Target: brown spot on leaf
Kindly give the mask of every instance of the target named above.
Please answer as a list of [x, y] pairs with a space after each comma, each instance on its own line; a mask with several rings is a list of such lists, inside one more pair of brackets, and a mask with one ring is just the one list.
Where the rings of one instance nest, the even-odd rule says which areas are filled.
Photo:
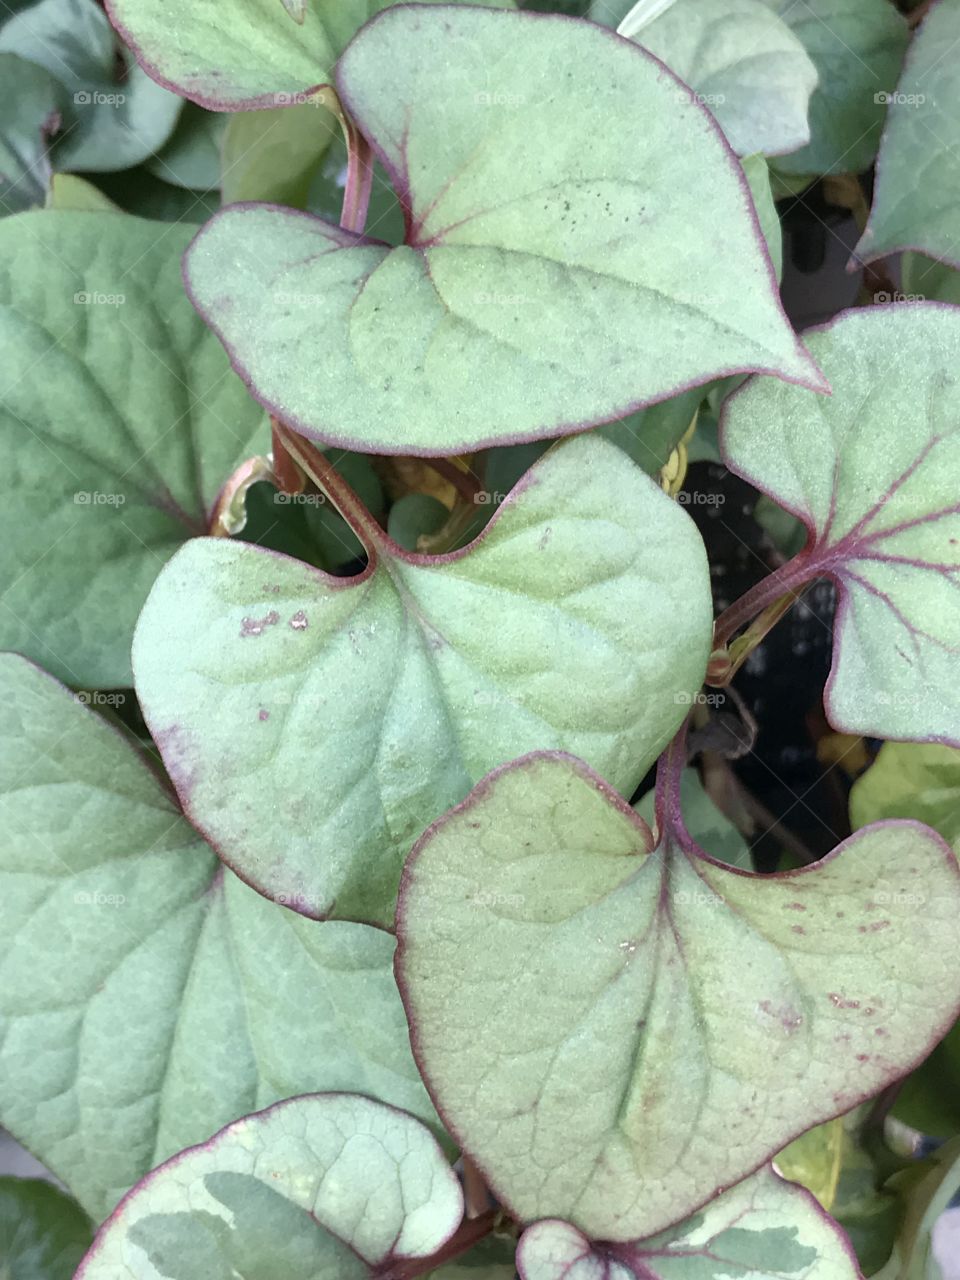
[[838, 993], [832, 992], [827, 996], [832, 1004], [839, 1009], [856, 1009], [860, 1008], [860, 1001], [847, 999]]
[[279, 614], [272, 610], [262, 618], [244, 617], [241, 622], [240, 639], [249, 636], [260, 636], [266, 627], [275, 625], [279, 620]]

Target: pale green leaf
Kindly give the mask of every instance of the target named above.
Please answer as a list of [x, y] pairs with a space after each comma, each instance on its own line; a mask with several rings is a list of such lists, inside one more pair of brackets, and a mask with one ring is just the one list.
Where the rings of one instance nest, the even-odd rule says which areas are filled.
[[[152, 77], [201, 105], [220, 112], [285, 104], [331, 80], [334, 64], [353, 36], [371, 17], [387, 7], [393, 0], [310, 0], [304, 7], [304, 22], [294, 23], [279, 0], [156, 0], [110, 0], [107, 7], [114, 24]], [[513, 0], [472, 0], [476, 3], [510, 6]]]
[[690, 87], [693, 96], [712, 112], [733, 149], [741, 156], [757, 153], [775, 155], [796, 150], [809, 142], [808, 105], [819, 76], [801, 41], [763, 0], [676, 0], [659, 15], [648, 21], [634, 9], [620, 24], [617, 31], [653, 53]]
[[867, 170], [876, 155], [885, 116], [887, 95], [895, 89], [909, 38], [906, 21], [890, 0], [764, 0], [790, 27], [806, 49], [817, 70], [820, 80], [810, 100], [811, 143], [792, 154], [778, 157], [773, 168], [785, 175], [811, 175], [857, 173]]
[[927, 15], [915, 35], [900, 79], [889, 99], [888, 118], [879, 153], [873, 205], [866, 229], [855, 253], [867, 262], [903, 249], [915, 249], [960, 267], [960, 160], [955, 143], [960, 122], [960, 62], [955, 55], [960, 35], [960, 0], [940, 0]]
[[136, 684], [144, 713], [188, 813], [229, 864], [271, 896], [280, 891], [304, 913], [391, 922], [401, 864], [414, 838], [490, 768], [538, 746], [577, 750], [629, 793], [671, 737], [703, 677], [711, 636], [710, 589], [703, 545], [691, 520], [613, 446], [587, 436], [559, 444], [528, 472], [475, 543], [445, 558], [417, 557], [404, 552], [366, 521], [371, 567], [354, 579], [338, 579], [251, 546], [210, 539], [188, 543], [159, 579], [143, 611], [134, 642]]
[[832, 725], [843, 731], [888, 738], [960, 741], [960, 684], [955, 677], [960, 646], [960, 375], [960, 311], [932, 303], [851, 311], [806, 338], [835, 390], [829, 400], [794, 391], [766, 379], [755, 379], [727, 402], [721, 429], [723, 458], [733, 469], [806, 523], [811, 543], [772, 580], [783, 591], [817, 576], [829, 576], [837, 582], [841, 596], [835, 631], [834, 661], [825, 696]]
[[0, 221], [0, 337], [5, 359], [0, 381], [0, 437], [6, 459], [0, 520], [0, 646], [26, 653], [74, 685], [108, 688], [131, 683], [129, 650], [134, 621], [159, 568], [184, 539], [204, 531], [221, 485], [242, 458], [265, 450], [269, 439], [262, 412], [229, 370], [221, 348], [196, 317], [183, 291], [179, 260], [191, 231], [106, 212], [44, 211]]
[[223, 139], [222, 164], [222, 191], [224, 204], [256, 200], [301, 207], [305, 204], [311, 181], [331, 143], [340, 131], [339, 123], [331, 113], [312, 103], [303, 103], [268, 111], [240, 112], [229, 117]]
[[523, 1222], [560, 1216], [598, 1240], [633, 1240], [661, 1230], [751, 1172], [791, 1137], [880, 1090], [912, 1067], [954, 1018], [960, 1001], [960, 979], [953, 960], [960, 942], [960, 879], [953, 854], [931, 830], [911, 822], [882, 823], [857, 834], [816, 865], [779, 876], [754, 876], [707, 859], [679, 823], [673, 792], [657, 849], [647, 854], [648, 829], [598, 777], [572, 758], [540, 753], [506, 767], [481, 782], [469, 799], [426, 832], [407, 864], [399, 901], [397, 970], [419, 1065], [449, 1132], [468, 1150], [499, 1199]]
[[51, 174], [48, 153], [51, 135], [59, 128], [64, 110], [64, 93], [58, 81], [43, 68], [10, 53], [0, 53], [0, 215], [15, 213], [44, 203]]
[[556, 1220], [544, 1220], [528, 1228], [520, 1240], [517, 1257], [522, 1280], [638, 1280], [860, 1280], [860, 1271], [844, 1234], [805, 1190], [781, 1179], [767, 1167], [712, 1201], [699, 1213], [656, 1237], [595, 1248], [574, 1225]]
[[[719, 374], [756, 368], [823, 390], [824, 384], [783, 318], [743, 177], [707, 113], [645, 52], [595, 26], [552, 15], [400, 6], [365, 27], [338, 64], [337, 89], [359, 128], [367, 135], [406, 206], [406, 243], [397, 247], [349, 233], [320, 219], [269, 208], [227, 208], [205, 227], [186, 257], [191, 296], [259, 400], [302, 433], [343, 446], [383, 453], [456, 453], [494, 442], [557, 435], [623, 416]], [[601, 90], [602, 130], [589, 111], [570, 111], [573, 69], [587, 65]]]
[[252, 1109], [303, 1091], [356, 1088], [436, 1122], [411, 1058], [404, 1018], [392, 976], [393, 941], [386, 933], [355, 924], [317, 925], [261, 898], [222, 867], [180, 813], [151, 768], [99, 717], [23, 659], [8, 654], [0, 660], [0, 816], [4, 833], [0, 863], [0, 1120], [71, 1187], [93, 1217], [101, 1218], [127, 1189], [160, 1161]]
[[435, 1139], [415, 1118], [371, 1099], [348, 1093], [329, 1093], [292, 1099], [232, 1123], [204, 1145], [182, 1152], [144, 1179], [101, 1230], [77, 1274], [77, 1280], [229, 1280], [353, 1280], [401, 1273], [402, 1263], [431, 1256], [460, 1225], [464, 1206], [459, 1183]]
[[39, 1180], [0, 1177], [0, 1276], [5, 1280], [72, 1280], [77, 1266], [91, 1243], [92, 1225], [74, 1201], [50, 1184]]
[[182, 104], [178, 98], [153, 82], [125, 49], [120, 49], [103, 9], [93, 0], [41, 0], [7, 22], [0, 31], [0, 51], [11, 52], [46, 69], [65, 88], [65, 129], [56, 153], [58, 167], [84, 171], [115, 171], [135, 165], [162, 146], [174, 129]]

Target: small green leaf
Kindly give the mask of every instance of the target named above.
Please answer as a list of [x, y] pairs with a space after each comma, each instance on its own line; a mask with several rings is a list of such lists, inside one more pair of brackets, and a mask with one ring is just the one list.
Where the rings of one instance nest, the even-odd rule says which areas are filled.
[[891, 1170], [888, 1162], [882, 1170], [863, 1143], [863, 1126], [873, 1106], [866, 1103], [850, 1112], [808, 1131], [775, 1156], [774, 1166], [781, 1175], [804, 1186], [814, 1194], [822, 1206], [845, 1231], [855, 1249], [865, 1274], [870, 1275], [885, 1263], [890, 1256], [899, 1223], [900, 1213], [897, 1197], [882, 1188]]
[[955, 858], [935, 833], [911, 821], [879, 824], [855, 835], [822, 861], [800, 871], [761, 877], [723, 866], [706, 856], [679, 823], [676, 793], [668, 790], [658, 816], [660, 844], [648, 854], [648, 829], [597, 776], [571, 757], [540, 753], [496, 771], [423, 836], [407, 863], [399, 902], [397, 971], [418, 1063], [448, 1129], [481, 1168], [495, 1194], [522, 1222], [561, 1216], [596, 1240], [630, 1241], [664, 1229], [755, 1169], [791, 1137], [882, 1089], [910, 1069], [957, 1015], [960, 981], [953, 959], [960, 944], [960, 879]]
[[951, 53], [960, 37], [960, 1], [940, 0], [925, 17], [914, 38], [896, 90], [886, 96], [889, 102], [887, 123], [881, 143], [873, 205], [866, 229], [854, 253], [868, 262], [903, 249], [915, 249], [960, 267], [960, 163], [953, 140], [960, 125], [960, 63]]
[[91, 1224], [75, 1202], [47, 1182], [0, 1176], [0, 1276], [7, 1280], [72, 1280], [77, 1266], [90, 1244], [93, 1235]]
[[516, 1272], [514, 1260], [514, 1240], [508, 1239], [488, 1238], [466, 1253], [458, 1256], [455, 1262], [449, 1263], [430, 1273], [429, 1280], [515, 1280]]
[[388, 526], [388, 535], [405, 550], [415, 553], [418, 549], [418, 541], [421, 535], [436, 533], [448, 520], [451, 512], [436, 498], [426, 493], [410, 493], [402, 497], [391, 507]]
[[251, 546], [211, 539], [191, 541], [161, 575], [143, 611], [133, 646], [137, 689], [149, 725], [189, 816], [247, 881], [272, 896], [281, 891], [303, 912], [390, 923], [402, 861], [416, 836], [490, 768], [536, 747], [560, 747], [581, 752], [629, 793], [674, 733], [703, 677], [711, 636], [710, 588], [703, 545], [691, 520], [617, 450], [602, 440], [587, 436], [559, 444], [528, 472], [474, 544], [443, 558], [405, 554], [357, 511], [350, 516], [369, 547], [370, 567], [356, 578], [338, 579]]
[[834, 663], [824, 697], [832, 725], [842, 731], [891, 738], [960, 742], [960, 684], [955, 677], [960, 644], [960, 379], [956, 362], [960, 346], [960, 311], [933, 303], [846, 312], [829, 325], [808, 335], [809, 345], [835, 388], [830, 399], [817, 399], [766, 379], [754, 379], [727, 401], [721, 425], [721, 449], [729, 466], [806, 523], [809, 545], [770, 581], [771, 587], [784, 592], [820, 575], [837, 582], [841, 595], [834, 640]]
[[770, 168], [762, 155], [747, 155], [741, 162], [751, 193], [758, 221], [779, 281], [782, 277], [783, 259], [782, 230], [773, 194]]
[[11, 53], [0, 53], [0, 217], [44, 204], [51, 174], [49, 157], [50, 139], [62, 123], [65, 95], [59, 82], [44, 69]]
[[886, 100], [896, 85], [909, 38], [906, 20], [888, 0], [764, 0], [798, 36], [818, 71], [819, 83], [810, 100], [810, 144], [775, 161], [774, 170], [785, 175], [820, 175], [832, 173], [860, 173], [869, 168], [877, 152], [886, 111]]
[[154, 771], [98, 716], [25, 660], [0, 656], [0, 814], [5, 839], [0, 854], [0, 1120], [70, 1186], [94, 1218], [101, 1219], [129, 1187], [159, 1162], [251, 1109], [306, 1090], [361, 1089], [437, 1123], [411, 1058], [405, 1021], [392, 974], [393, 940], [384, 932], [353, 924], [317, 925], [262, 899], [223, 868], [181, 815]]
[[95, 0], [42, 0], [8, 21], [0, 31], [0, 50], [14, 53], [46, 69], [64, 86], [67, 105], [64, 133], [56, 151], [58, 167], [84, 171], [112, 171], [125, 169], [143, 160], [161, 147], [173, 132], [182, 104], [177, 97], [154, 83], [119, 44], [102, 9]]
[[521, 1280], [652, 1280], [860, 1280], [860, 1272], [844, 1233], [822, 1210], [811, 1195], [765, 1168], [713, 1200], [699, 1213], [656, 1237], [619, 1244], [593, 1245], [577, 1228], [561, 1220], [544, 1220], [528, 1228], [520, 1240], [517, 1257]]
[[926, 1166], [897, 1175], [890, 1183], [906, 1200], [906, 1214], [893, 1255], [887, 1265], [876, 1275], [875, 1280], [939, 1280], [942, 1273], [933, 1253], [932, 1235], [935, 1224], [960, 1191], [960, 1137], [957, 1137], [934, 1153]]
[[231, 1123], [203, 1145], [183, 1152], [152, 1172], [135, 1188], [103, 1227], [77, 1273], [77, 1280], [115, 1280], [127, 1274], [141, 1280], [225, 1280], [242, 1275], [252, 1280], [350, 1280], [391, 1274], [406, 1261], [428, 1257], [443, 1245], [462, 1222], [463, 1201], [459, 1183], [432, 1134], [411, 1116], [371, 1099], [347, 1093], [330, 1093], [292, 1099]]
[[107, 196], [89, 181], [77, 175], [69, 174], [52, 174], [47, 203], [48, 209], [90, 212], [121, 212], [118, 208]]
[[656, 476], [665, 467], [678, 444], [689, 428], [707, 388], [694, 387], [678, 395], [618, 420], [611, 421], [596, 428], [597, 434], [615, 444], [649, 475]]
[[224, 204], [247, 201], [263, 201], [300, 207], [305, 205], [311, 181], [325, 154], [339, 132], [339, 123], [331, 113], [311, 102], [276, 109], [236, 113], [229, 117], [223, 139], [222, 162], [222, 191]]
[[[850, 800], [851, 825], [856, 828], [881, 818], [913, 818], [924, 822], [939, 832], [956, 850], [960, 850], [960, 750], [935, 744], [889, 742], [883, 745], [874, 764], [853, 785]], [[922, 1065], [905, 1080], [894, 1107], [895, 1117], [927, 1134], [948, 1138], [960, 1132], [960, 1025], [955, 1025]]]
[[175, 130], [163, 147], [145, 163], [147, 170], [165, 182], [191, 190], [204, 191], [214, 190], [220, 185], [221, 145], [229, 117], [207, 111], [191, 103], [186, 103], [180, 115]]
[[[336, 60], [357, 31], [372, 17], [388, 6], [393, 0], [311, 0], [304, 4], [303, 22], [292, 22], [281, 0], [109, 0], [108, 9], [113, 22], [150, 76], [204, 107], [221, 112], [288, 104], [331, 79]], [[473, 3], [512, 6], [512, 0], [473, 0]], [[431, 5], [439, 0], [422, 0]]]
[[794, 151], [811, 141], [807, 107], [818, 80], [817, 70], [797, 36], [762, 0], [676, 0], [649, 22], [633, 8], [616, 30], [658, 57], [689, 86], [695, 98], [710, 109], [737, 155], [757, 153], [773, 155]]
[[[696, 769], [687, 767], [682, 773], [680, 783], [681, 804], [687, 829], [698, 844], [710, 850], [712, 856], [727, 865], [753, 871], [750, 851], [742, 835], [714, 803], [703, 786]], [[655, 822], [655, 791], [651, 790], [633, 807], [652, 829]]]
[[[784, 320], [743, 180], [708, 115], [648, 54], [592, 24], [539, 14], [404, 6], [388, 9], [362, 31], [338, 64], [337, 91], [392, 178], [405, 209], [406, 243], [395, 248], [298, 213], [260, 207], [226, 208], [204, 228], [187, 255], [185, 270], [194, 303], [220, 337], [254, 395], [297, 431], [334, 444], [379, 453], [454, 454], [485, 444], [563, 434], [626, 415], [719, 374], [755, 368], [822, 390], [826, 386]], [[572, 68], [585, 65], [603, 85], [604, 129], [585, 111], [569, 110]]]
[[918, 253], [906, 252], [901, 257], [902, 294], [891, 297], [880, 297], [879, 301], [914, 301], [935, 300], [960, 306], [960, 272], [943, 262], [937, 261]]
[[850, 798], [851, 824], [855, 829], [882, 818], [913, 818], [935, 828], [956, 851], [960, 851], [960, 753], [957, 749], [937, 744], [890, 742], [882, 746], [875, 762], [854, 784]]
[[221, 485], [242, 458], [265, 450], [268, 440], [263, 414], [230, 371], [219, 345], [198, 321], [183, 292], [179, 259], [191, 232], [106, 212], [46, 211], [0, 220], [0, 338], [5, 354], [5, 376], [0, 382], [0, 439], [6, 461], [0, 517], [0, 574], [6, 587], [0, 599], [0, 646], [30, 655], [73, 685], [106, 688], [131, 684], [129, 649], [135, 618], [160, 567], [185, 538], [204, 532]]

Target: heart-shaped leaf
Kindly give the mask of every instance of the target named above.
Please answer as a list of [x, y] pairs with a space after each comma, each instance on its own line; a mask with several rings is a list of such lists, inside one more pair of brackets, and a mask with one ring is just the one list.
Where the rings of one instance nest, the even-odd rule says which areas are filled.
[[78, 1264], [89, 1247], [92, 1236], [91, 1224], [75, 1202], [49, 1183], [39, 1180], [2, 1177], [0, 1184], [0, 1274], [7, 1280], [72, 1280]]
[[867, 227], [855, 252], [862, 260], [870, 261], [903, 249], [916, 249], [960, 267], [960, 163], [954, 143], [960, 123], [960, 63], [951, 54], [960, 38], [960, 5], [953, 0], [940, 0], [925, 17], [912, 42], [896, 91], [885, 96], [889, 102], [887, 121], [880, 148], [873, 205]]
[[[187, 255], [185, 271], [194, 301], [259, 399], [285, 422], [318, 439], [381, 453], [459, 454], [485, 443], [558, 435], [615, 418], [722, 373], [758, 369], [823, 390], [825, 385], [784, 319], [743, 180], [708, 113], [650, 56], [604, 29], [553, 15], [410, 6], [389, 9], [363, 30], [337, 64], [337, 91], [391, 177], [406, 212], [406, 243], [394, 248], [302, 214], [255, 205], [225, 209], [203, 229]], [[575, 67], [585, 66], [602, 89], [603, 130], [589, 112], [568, 110]]]
[[25, 660], [7, 654], [0, 659], [0, 815], [5, 836], [0, 858], [0, 1120], [71, 1186], [93, 1217], [102, 1218], [129, 1187], [160, 1161], [252, 1108], [312, 1089], [360, 1088], [437, 1123], [411, 1058], [404, 1015], [392, 976], [393, 940], [383, 932], [354, 924], [317, 925], [264, 900], [223, 869], [182, 816], [153, 771], [102, 719]]
[[677, 0], [649, 22], [634, 8], [619, 25], [618, 32], [653, 53], [690, 86], [694, 97], [710, 109], [737, 155], [760, 153], [772, 155], [793, 151], [809, 143], [808, 105], [819, 75], [799, 38], [762, 0]]
[[909, 38], [906, 20], [887, 0], [764, 0], [790, 27], [806, 49], [818, 73], [819, 82], [811, 98], [809, 114], [811, 137], [809, 144], [787, 156], [777, 157], [775, 171], [788, 176], [854, 173], [866, 171], [876, 155], [885, 116], [887, 99], [897, 82]]
[[618, 1244], [592, 1244], [574, 1225], [558, 1220], [543, 1220], [528, 1228], [519, 1242], [517, 1261], [522, 1280], [660, 1280], [860, 1280], [860, 1272], [847, 1239], [809, 1193], [765, 1168], [708, 1204], [700, 1213], [655, 1237]]
[[944, 1032], [960, 1007], [960, 980], [953, 959], [960, 941], [960, 879], [954, 855], [934, 832], [914, 822], [884, 822], [859, 833], [811, 868], [763, 877], [721, 866], [703, 853], [682, 827], [673, 774], [658, 806], [659, 846], [649, 854], [649, 829], [594, 773], [572, 758], [538, 753], [495, 772], [424, 835], [407, 862], [399, 900], [397, 972], [420, 1068], [447, 1127], [483, 1171], [492, 1189], [522, 1222], [561, 1216], [595, 1240], [630, 1241], [664, 1229], [752, 1171], [800, 1131], [848, 1108], [904, 1074]]
[[94, 0], [41, 0], [6, 23], [0, 32], [0, 50], [16, 54], [48, 70], [64, 87], [69, 110], [64, 135], [57, 148], [57, 166], [74, 170], [107, 172], [125, 169], [142, 161], [161, 147], [173, 132], [182, 104], [178, 98], [153, 82], [134, 61], [128, 50], [121, 48], [100, 5]]
[[190, 229], [146, 222], [113, 213], [47, 212], [26, 214], [0, 222], [0, 338], [5, 354], [5, 375], [0, 381], [0, 438], [7, 461], [0, 512], [0, 574], [5, 586], [0, 602], [0, 645], [30, 655], [74, 685], [107, 688], [131, 684], [129, 649], [135, 619], [159, 568], [185, 538], [205, 531], [221, 485], [241, 459], [269, 446], [263, 414], [230, 371], [219, 345], [199, 323], [184, 294], [178, 263]]
[[[288, 104], [332, 78], [334, 63], [357, 30], [394, 0], [311, 0], [303, 5], [303, 21], [294, 23], [278, 0], [108, 0], [107, 8], [113, 22], [154, 80], [215, 111], [231, 111]], [[470, 0], [474, 3], [511, 7], [513, 0]]]
[[369, 546], [370, 566], [355, 579], [336, 578], [254, 547], [210, 539], [190, 542], [162, 573], [144, 609], [134, 642], [136, 684], [146, 718], [189, 816], [244, 878], [272, 897], [279, 893], [305, 913], [391, 922], [401, 864], [414, 839], [491, 767], [539, 746], [578, 750], [628, 791], [636, 785], [676, 728], [702, 678], [710, 642], [710, 590], [704, 548], [690, 519], [612, 445], [586, 436], [560, 444], [530, 470], [472, 546], [442, 558], [405, 554], [341, 495], [344, 508]]
[[360, 1095], [331, 1093], [291, 1099], [228, 1125], [205, 1144], [183, 1152], [155, 1170], [127, 1196], [101, 1230], [77, 1274], [77, 1280], [113, 1280], [128, 1273], [140, 1280], [196, 1280], [200, 1277], [281, 1277], [285, 1280], [350, 1280], [391, 1274], [406, 1261], [431, 1256], [456, 1230], [462, 1219], [463, 1199], [458, 1180], [431, 1133], [412, 1116]]
[[727, 401], [721, 425], [721, 446], [726, 464], [807, 524], [809, 545], [760, 588], [771, 599], [821, 575], [835, 579], [841, 592], [834, 644], [834, 662], [824, 698], [832, 725], [844, 731], [883, 737], [960, 742], [960, 684], [956, 677], [960, 645], [960, 310], [927, 303], [848, 312], [806, 337], [835, 389], [830, 399], [816, 399], [764, 379], [754, 379]]

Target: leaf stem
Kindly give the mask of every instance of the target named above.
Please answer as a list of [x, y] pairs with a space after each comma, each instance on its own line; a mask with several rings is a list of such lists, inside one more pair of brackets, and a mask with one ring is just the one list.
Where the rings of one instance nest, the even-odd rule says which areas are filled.
[[806, 587], [819, 575], [820, 565], [807, 550], [803, 550], [800, 554], [770, 573], [721, 613], [713, 629], [713, 649], [726, 649], [733, 636], [755, 618], [759, 624], [763, 617], [765, 629], [756, 639], [756, 644], [803, 594]]
[[374, 1273], [378, 1280], [413, 1280], [417, 1277], [427, 1275], [438, 1267], [465, 1252], [491, 1232], [500, 1214], [499, 1210], [491, 1209], [479, 1217], [464, 1219], [457, 1231], [439, 1250], [428, 1258], [409, 1259], [396, 1263], [388, 1263], [385, 1269], [377, 1269]]
[[367, 543], [368, 549], [382, 548], [390, 541], [354, 490], [315, 445], [279, 422], [275, 422], [275, 439], [281, 443], [286, 453], [332, 502], [342, 516]]
[[658, 760], [655, 785], [655, 811], [658, 839], [662, 843], [665, 834], [674, 837], [683, 847], [691, 841], [682, 816], [680, 794], [681, 774], [687, 762], [687, 736], [690, 717], [688, 716], [681, 725], [676, 734]]
[[425, 463], [445, 480], [453, 486], [464, 502], [474, 505], [481, 490], [479, 482], [473, 474], [460, 468], [454, 460], [442, 457], [432, 457], [424, 459]]
[[362, 235], [366, 223], [372, 186], [373, 170], [373, 155], [370, 145], [353, 123], [344, 117], [343, 122], [348, 148], [347, 176], [340, 220], [341, 228]]

